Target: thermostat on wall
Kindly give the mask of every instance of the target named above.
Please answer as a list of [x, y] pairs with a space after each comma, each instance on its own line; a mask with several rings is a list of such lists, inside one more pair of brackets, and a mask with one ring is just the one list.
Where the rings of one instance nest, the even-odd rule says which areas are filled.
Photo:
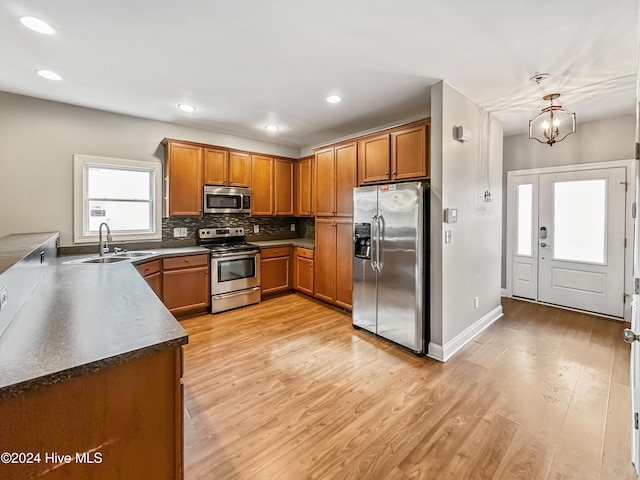
[[445, 223], [457, 223], [457, 209], [455, 208], [446, 208], [444, 212], [445, 213], [444, 218], [445, 216]]

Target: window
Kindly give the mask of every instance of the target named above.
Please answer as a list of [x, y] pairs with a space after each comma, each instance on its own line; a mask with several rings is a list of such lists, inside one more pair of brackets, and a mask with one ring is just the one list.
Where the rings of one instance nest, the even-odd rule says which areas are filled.
[[99, 225], [104, 222], [109, 225], [114, 240], [161, 240], [162, 233], [161, 222], [161, 197], [162, 167], [159, 162], [148, 162], [81, 155], [74, 155], [74, 242], [97, 242]]
[[606, 238], [606, 225], [607, 187], [605, 179], [554, 182], [554, 192], [553, 217], [555, 232], [554, 259], [601, 264], [605, 264]]
[[533, 184], [519, 184], [517, 191], [517, 255], [532, 256], [532, 227], [533, 205]]

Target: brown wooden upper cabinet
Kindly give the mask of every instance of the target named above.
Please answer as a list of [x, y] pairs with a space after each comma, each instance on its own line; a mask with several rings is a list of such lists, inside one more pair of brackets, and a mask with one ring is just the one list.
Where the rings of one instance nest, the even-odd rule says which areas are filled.
[[294, 168], [292, 160], [268, 157], [260, 155], [252, 155], [251, 162], [252, 215], [261, 216], [287, 215], [294, 216], [293, 190]]
[[203, 149], [198, 146], [168, 141], [166, 145], [166, 168], [168, 195], [168, 208], [170, 216], [202, 216]]
[[275, 215], [281, 215], [294, 216], [294, 165], [293, 161], [282, 159], [275, 159], [274, 172], [274, 195]]
[[250, 187], [250, 156], [248, 153], [229, 151], [222, 149], [208, 148], [204, 148], [204, 185], [211, 185], [240, 187]]
[[313, 173], [312, 175], [313, 157], [305, 157], [295, 163], [295, 186], [294, 190], [295, 194], [295, 216], [313, 216], [313, 209], [312, 194], [313, 190], [312, 185]]
[[376, 183], [380, 182], [410, 180], [428, 178], [429, 174], [428, 150], [429, 140], [429, 124], [423, 124], [386, 133], [362, 139], [358, 143], [358, 176], [359, 184]]
[[344, 216], [349, 217], [353, 215], [353, 188], [357, 186], [357, 149], [356, 142], [326, 148], [315, 153], [315, 210], [315, 216]]

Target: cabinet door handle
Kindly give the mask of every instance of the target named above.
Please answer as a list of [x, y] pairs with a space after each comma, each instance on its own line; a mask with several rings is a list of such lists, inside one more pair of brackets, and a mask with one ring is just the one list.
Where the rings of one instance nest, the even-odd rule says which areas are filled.
[[185, 259], [185, 263], [188, 263], [190, 261], [187, 259]]

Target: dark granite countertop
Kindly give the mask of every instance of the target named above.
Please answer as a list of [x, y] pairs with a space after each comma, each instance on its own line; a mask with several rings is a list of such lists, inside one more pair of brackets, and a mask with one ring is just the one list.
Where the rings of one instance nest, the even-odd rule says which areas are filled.
[[163, 349], [188, 343], [187, 334], [135, 269], [132, 263], [172, 255], [184, 255], [209, 251], [199, 247], [186, 248], [154, 250], [150, 256], [127, 262], [104, 265], [63, 263], [75, 257], [60, 257], [57, 264], [49, 266], [41, 281], [0, 338], [0, 399], [34, 388], [55, 383], [64, 379], [94, 371]]
[[56, 232], [47, 232], [45, 233], [13, 234], [0, 237], [0, 274], [1, 274], [26, 257], [37, 248], [45, 243], [49, 240], [60, 235]]
[[[204, 253], [209, 254], [210, 250], [204, 247], [196, 246], [192, 246], [188, 247], [168, 248], [160, 248], [149, 250], [131, 250], [137, 253], [148, 253], [147, 256], [136, 257], [127, 262], [127, 261], [117, 263], [110, 265], [133, 263], [134, 264], [151, 260], [158, 258], [189, 255]], [[58, 263], [67, 264], [65, 263], [77, 264], [86, 259], [100, 257], [97, 253], [90, 255], [85, 254], [81, 255], [64, 255], [58, 257]], [[117, 257], [119, 254], [111, 253], [105, 256], [113, 256]], [[104, 265], [94, 264], [94, 266], [99, 266], [104, 267], [109, 265]], [[126, 256], [128, 252], [125, 252], [121, 255]]]
[[294, 238], [292, 239], [275, 240], [259, 241], [250, 241], [250, 243], [264, 247], [287, 246], [293, 246], [306, 248], [311, 249], [315, 249], [315, 240], [308, 238]]

